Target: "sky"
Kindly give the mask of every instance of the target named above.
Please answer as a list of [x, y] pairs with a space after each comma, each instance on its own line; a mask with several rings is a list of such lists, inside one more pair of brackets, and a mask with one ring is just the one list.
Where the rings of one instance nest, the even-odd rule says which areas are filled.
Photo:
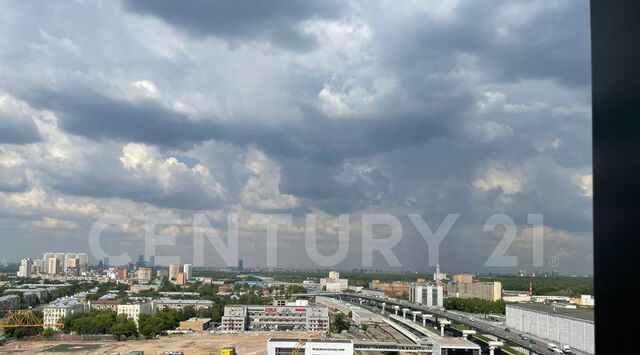
[[[127, 253], [132, 259], [145, 252], [145, 222], [151, 216], [178, 216], [180, 221], [153, 229], [169, 245], [157, 247], [156, 253], [192, 263], [195, 253], [204, 251], [204, 265], [225, 266], [218, 249], [205, 242], [204, 249], [193, 242], [194, 214], [203, 214], [213, 230], [226, 236], [228, 215], [238, 215], [239, 255], [246, 267], [266, 265], [266, 224], [291, 213], [292, 224], [278, 226], [278, 267], [316, 267], [305, 251], [305, 215], [316, 215], [319, 250], [327, 256], [337, 250], [339, 214], [349, 214], [348, 254], [335, 268], [362, 268], [362, 215], [373, 213], [393, 214], [402, 227], [402, 238], [393, 249], [402, 266], [391, 266], [381, 253], [373, 255], [373, 268], [420, 271], [433, 269], [426, 242], [408, 216], [417, 213], [434, 232], [449, 213], [460, 215], [440, 245], [439, 262], [443, 271], [489, 272], [531, 270], [584, 274], [592, 273], [592, 196], [590, 50], [588, 1], [519, 1], [249, 1], [34, 1], [0, 1], [0, 261], [17, 261], [25, 257], [39, 258], [44, 251], [90, 251], [89, 233], [104, 216], [124, 215], [130, 223], [104, 228], [98, 243], [108, 255]], [[482, 226], [494, 214], [507, 214], [518, 226], [503, 254], [518, 257], [518, 267], [487, 266], [487, 260], [504, 238], [504, 227], [487, 232]], [[527, 214], [544, 215], [544, 266], [532, 266], [532, 233]], [[376, 238], [385, 238], [386, 228], [375, 227]]]

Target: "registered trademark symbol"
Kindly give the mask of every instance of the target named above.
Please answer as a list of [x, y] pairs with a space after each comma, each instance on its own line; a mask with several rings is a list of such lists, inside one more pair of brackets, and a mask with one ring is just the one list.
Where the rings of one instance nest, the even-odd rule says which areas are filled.
[[556, 256], [550, 256], [548, 262], [550, 266], [555, 266], [559, 265], [559, 258]]

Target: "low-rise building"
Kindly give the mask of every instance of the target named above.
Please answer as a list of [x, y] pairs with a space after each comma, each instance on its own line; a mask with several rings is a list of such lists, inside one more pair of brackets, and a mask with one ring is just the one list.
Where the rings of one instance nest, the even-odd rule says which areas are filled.
[[386, 296], [390, 296], [394, 297], [401, 296], [405, 296], [409, 294], [411, 285], [407, 282], [400, 282], [398, 281], [389, 283], [385, 282], [381, 282], [380, 280], [371, 280], [369, 287], [371, 289], [376, 290], [384, 292]]
[[211, 322], [211, 318], [199, 318], [195, 317], [189, 319], [185, 321], [181, 321], [179, 325], [179, 329], [182, 330], [199, 331], [203, 331], [209, 329]]
[[271, 355], [292, 354], [295, 349], [301, 349], [301, 354], [316, 355], [350, 355], [354, 354], [354, 345], [352, 340], [346, 339], [306, 339], [302, 341], [295, 339], [280, 339], [272, 338], [268, 340], [267, 347], [267, 354]]
[[182, 309], [189, 306], [197, 310], [198, 309], [212, 307], [214, 303], [209, 300], [183, 299], [158, 298], [160, 299], [153, 300], [152, 302], [154, 310], [173, 309]]
[[115, 299], [97, 299], [99, 300], [92, 301], [88, 301], [88, 304], [89, 310], [110, 311], [117, 311], [118, 303], [119, 302]]
[[7, 295], [3, 296], [0, 296], [0, 310], [15, 310], [19, 308], [20, 306], [20, 297], [17, 295]]
[[139, 302], [141, 303], [119, 304], [117, 307], [117, 315], [123, 314], [127, 315], [127, 317], [133, 320], [137, 327], [138, 323], [140, 314], [153, 314], [153, 308], [151, 303], [147, 302]]
[[233, 330], [237, 331], [248, 330], [283, 330], [306, 331], [324, 331], [329, 329], [329, 315], [328, 308], [324, 307], [310, 306], [289, 306], [236, 305], [232, 306], [226, 306], [222, 320], [222, 330]]
[[60, 329], [60, 320], [76, 313], [85, 312], [85, 306], [78, 299], [71, 297], [65, 297], [48, 304], [43, 307], [43, 324], [45, 328]]

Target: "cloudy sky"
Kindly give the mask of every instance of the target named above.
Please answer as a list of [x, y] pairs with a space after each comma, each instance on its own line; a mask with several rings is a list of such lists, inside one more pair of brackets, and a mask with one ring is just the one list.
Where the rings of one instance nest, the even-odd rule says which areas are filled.
[[[273, 1], [77, 1], [0, 1], [0, 261], [16, 261], [23, 257], [38, 257], [44, 251], [89, 251], [88, 234], [97, 219], [119, 213], [132, 220], [129, 225], [106, 228], [99, 243], [111, 255], [144, 253], [145, 215], [180, 216], [182, 224], [158, 228], [159, 235], [178, 241], [176, 247], [158, 247], [158, 255], [179, 256], [183, 263], [193, 260], [192, 217], [195, 212], [204, 213], [214, 228], [225, 234], [228, 214], [239, 214], [240, 255], [247, 267], [265, 265], [265, 221], [276, 217], [250, 218], [254, 214], [293, 214], [293, 225], [280, 227], [278, 266], [315, 267], [304, 251], [304, 218], [307, 213], [317, 214], [320, 251], [329, 255], [336, 249], [338, 214], [350, 213], [349, 253], [340, 268], [362, 267], [360, 217], [365, 213], [391, 213], [401, 221], [403, 237], [394, 250], [404, 270], [428, 270], [427, 245], [406, 215], [418, 212], [434, 231], [449, 213], [461, 214], [440, 247], [440, 263], [445, 271], [501, 271], [484, 263], [502, 239], [503, 229], [485, 233], [483, 225], [492, 214], [509, 214], [518, 225], [517, 236], [505, 254], [519, 256], [519, 269], [532, 269], [531, 233], [527, 213], [544, 214], [545, 270], [557, 269], [567, 273], [592, 273], [591, 115], [588, 1]], [[204, 263], [222, 267], [222, 258], [207, 244]], [[388, 268], [385, 258], [375, 254], [374, 267]]]

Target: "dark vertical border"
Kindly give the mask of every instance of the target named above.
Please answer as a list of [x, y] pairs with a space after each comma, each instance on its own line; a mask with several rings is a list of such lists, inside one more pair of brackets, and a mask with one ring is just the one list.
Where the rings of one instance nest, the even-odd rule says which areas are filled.
[[[629, 318], [639, 310], [635, 298], [639, 290], [638, 276], [640, 233], [640, 133], [640, 0], [591, 0], [591, 9], [593, 124], [594, 210], [594, 265], [596, 308], [596, 354], [640, 354], [638, 318]], [[625, 327], [624, 321], [632, 323]]]

